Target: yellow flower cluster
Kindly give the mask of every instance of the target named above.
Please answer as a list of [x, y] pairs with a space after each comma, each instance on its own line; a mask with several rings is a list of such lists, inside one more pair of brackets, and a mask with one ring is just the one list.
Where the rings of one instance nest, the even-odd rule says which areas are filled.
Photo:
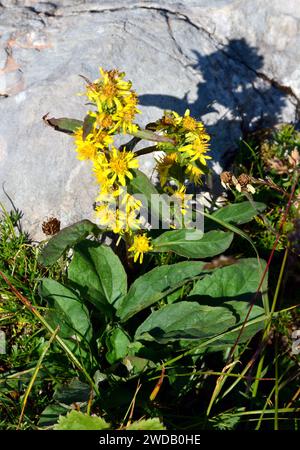
[[97, 106], [97, 111], [89, 114], [96, 119], [96, 124], [102, 130], [108, 130], [110, 134], [121, 131], [125, 134], [128, 130], [131, 133], [138, 130], [137, 125], [133, 123], [136, 114], [140, 112], [137, 108], [138, 99], [136, 93], [131, 88], [132, 82], [123, 80], [125, 73], [122, 73], [117, 70], [106, 71], [100, 68], [100, 78], [87, 85], [86, 94], [90, 102]]
[[[201, 184], [201, 179], [207, 169], [207, 160], [212, 158], [207, 155], [209, 148], [210, 135], [208, 135], [202, 122], [198, 122], [194, 118], [190, 116], [190, 111], [187, 109], [183, 117], [173, 111], [166, 111], [161, 119], [155, 123], [155, 128], [174, 141], [173, 145], [166, 143], [161, 143], [157, 146], [165, 152], [164, 156], [158, 158], [156, 166], [162, 189], [169, 193], [176, 199], [181, 201], [181, 213], [185, 214], [188, 204], [189, 196], [186, 195], [186, 191], [185, 182], [188, 180], [196, 185]], [[171, 180], [176, 183], [177, 189], [167, 184]]]
[[[125, 148], [119, 149], [114, 145], [114, 135], [122, 133], [134, 135], [139, 131], [139, 137], [143, 132], [134, 121], [136, 116], [140, 112], [137, 107], [138, 99], [130, 81], [124, 81], [125, 74], [116, 70], [106, 71], [100, 67], [100, 77], [93, 82], [88, 81], [85, 93], [93, 110], [88, 111], [82, 127], [78, 128], [74, 133], [77, 156], [79, 160], [90, 160], [93, 165], [93, 173], [100, 189], [96, 201], [95, 213], [97, 220], [102, 227], [124, 236], [128, 245], [128, 250], [132, 255], [135, 261], [142, 263], [144, 254], [152, 250], [150, 239], [141, 229], [143, 224], [140, 214], [142, 205], [133, 195], [127, 193], [126, 186], [134, 176], [133, 172], [139, 165], [135, 154]], [[191, 111], [187, 110], [183, 117], [172, 111], [165, 112], [162, 118], [154, 124], [155, 131], [168, 138], [167, 142], [159, 142], [155, 148], [164, 151], [164, 156], [157, 159], [156, 168], [158, 172], [163, 190], [172, 196], [179, 205], [181, 212], [185, 214], [187, 206], [186, 184], [187, 178], [195, 184], [200, 184], [202, 175], [207, 171], [207, 163], [210, 137], [207, 133], [203, 124], [190, 116]], [[175, 187], [170, 183], [175, 181]]]
[[207, 154], [209, 147], [210, 136], [208, 135], [202, 122], [199, 122], [190, 116], [190, 111], [187, 109], [183, 117], [173, 111], [166, 111], [163, 117], [156, 122], [156, 131], [162, 131], [164, 135], [174, 140], [174, 145], [172, 146], [168, 143], [160, 143], [158, 147], [166, 153], [163, 157], [158, 159], [156, 168], [160, 178], [161, 186], [164, 187], [168, 179], [174, 179], [178, 181], [178, 175], [184, 183], [185, 176], [195, 184], [200, 184], [202, 175], [205, 173], [205, 167], [207, 164], [207, 159], [212, 159]]
[[116, 70], [106, 71], [100, 68], [100, 78], [87, 84], [85, 93], [90, 103], [96, 108], [88, 112], [84, 126], [77, 129], [74, 134], [77, 156], [81, 160], [90, 160], [93, 164], [93, 172], [100, 189], [96, 202], [95, 212], [98, 223], [104, 228], [122, 235], [126, 234], [131, 244], [129, 251], [133, 252], [134, 260], [142, 262], [144, 253], [151, 250], [150, 239], [144, 234], [133, 235], [140, 230], [142, 221], [139, 216], [142, 203], [126, 192], [126, 183], [133, 178], [132, 170], [138, 168], [138, 161], [133, 152], [119, 149], [114, 146], [114, 135], [120, 133], [135, 133], [139, 128], [134, 122], [136, 114], [140, 112], [137, 108], [138, 99], [136, 93], [131, 89], [132, 83], [124, 80], [125, 74]]

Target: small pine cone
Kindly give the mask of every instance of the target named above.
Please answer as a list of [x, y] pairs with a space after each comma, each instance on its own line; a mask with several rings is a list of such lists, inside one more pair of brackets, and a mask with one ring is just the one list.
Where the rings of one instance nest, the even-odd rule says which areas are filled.
[[57, 218], [51, 217], [51, 218], [44, 222], [43, 222], [42, 226], [42, 230], [45, 235], [50, 235], [48, 236], [54, 235], [60, 231], [60, 222]]
[[242, 174], [238, 177], [238, 182], [242, 188], [247, 187], [247, 185], [251, 184], [252, 179], [251, 178], [250, 176], [244, 173]]

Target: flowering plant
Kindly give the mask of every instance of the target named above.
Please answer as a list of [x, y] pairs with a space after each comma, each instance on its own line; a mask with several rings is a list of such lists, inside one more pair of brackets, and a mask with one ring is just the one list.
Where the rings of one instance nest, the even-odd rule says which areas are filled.
[[[143, 130], [135, 123], [136, 115], [140, 113], [138, 109], [138, 99], [130, 81], [124, 81], [125, 74], [116, 70], [106, 71], [100, 67], [100, 78], [91, 83], [88, 79], [85, 94], [90, 108], [83, 122], [71, 119], [53, 119], [45, 118], [46, 122], [60, 130], [73, 133], [78, 159], [92, 161], [92, 170], [99, 187], [95, 210], [95, 219], [102, 229], [111, 230], [125, 240], [129, 254], [142, 263], [144, 254], [155, 250], [149, 235], [145, 230], [149, 229], [149, 216], [144, 218], [140, 211], [151, 200], [152, 215], [158, 212], [159, 205], [153, 206], [154, 196], [163, 193], [171, 198], [171, 217], [167, 218], [168, 228], [189, 227], [190, 223], [187, 211], [190, 207], [192, 194], [186, 195], [187, 183], [201, 184], [201, 177], [208, 172], [207, 165], [210, 138], [202, 122], [196, 121], [187, 109], [183, 117], [173, 111], [166, 111], [162, 118], [150, 124]], [[159, 191], [153, 185], [149, 187], [150, 181], [138, 170], [139, 166], [138, 155], [160, 151], [160, 156], [156, 157], [155, 169], [160, 183]], [[117, 148], [115, 141], [118, 134], [127, 134], [133, 137], [128, 143]], [[136, 146], [143, 139], [154, 141], [155, 145], [134, 151]], [[158, 201], [165, 203], [163, 196]], [[146, 207], [150, 212], [150, 204]], [[143, 199], [138, 198], [142, 193]], [[167, 212], [170, 216], [169, 208]]]
[[[136, 122], [138, 111], [138, 98], [124, 74], [116, 70], [108, 71], [100, 69], [100, 78], [91, 83], [88, 79], [85, 93], [90, 108], [83, 120], [43, 117], [49, 126], [73, 136], [78, 158], [89, 162], [99, 189], [95, 204], [95, 223], [85, 219], [56, 233], [41, 250], [39, 261], [49, 267], [63, 255], [68, 258], [66, 283], [62, 284], [47, 278], [41, 281], [40, 294], [51, 307], [51, 327], [63, 324], [60, 335], [74, 356], [73, 361], [82, 360], [89, 368], [89, 373], [98, 367], [99, 354], [90, 349], [97, 347], [114, 370], [115, 364], [123, 364], [128, 371], [128, 378], [140, 375], [150, 365], [164, 371], [161, 360], [168, 365], [188, 354], [197, 360], [204, 349], [214, 351], [245, 343], [262, 328], [269, 315], [266, 263], [260, 259], [253, 242], [238, 226], [250, 221], [265, 208], [264, 204], [253, 200], [227, 205], [218, 209], [204, 206], [188, 191], [191, 186], [198, 190], [209, 171], [207, 166], [210, 138], [203, 123], [192, 118], [188, 109], [182, 117], [174, 111], [165, 111], [162, 117], [142, 129]], [[235, 234], [247, 241], [256, 252], [255, 257], [237, 259], [231, 256], [221, 256], [231, 245]], [[139, 168], [139, 155], [154, 153], [157, 178], [154, 184]], [[249, 195], [254, 192], [250, 179], [227, 178], [223, 173], [221, 180], [226, 188], [233, 184], [239, 192]], [[102, 235], [108, 231], [118, 236], [114, 250], [103, 242]], [[119, 136], [131, 135], [127, 143], [117, 146]], [[143, 140], [152, 142], [152, 146], [142, 147], [138, 146]], [[160, 389], [156, 387], [150, 396], [152, 402]], [[182, 350], [182, 355], [174, 358], [175, 348]], [[121, 241], [125, 244], [125, 257], [120, 251]], [[100, 318], [98, 325], [92, 324], [91, 317]], [[138, 260], [144, 267], [132, 265]], [[88, 383], [94, 383], [88, 374]], [[100, 337], [95, 343], [95, 334]]]

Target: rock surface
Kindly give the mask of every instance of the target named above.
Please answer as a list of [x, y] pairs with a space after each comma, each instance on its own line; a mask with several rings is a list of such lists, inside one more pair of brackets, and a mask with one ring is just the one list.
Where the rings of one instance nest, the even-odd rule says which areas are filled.
[[[173, 109], [183, 113], [188, 106], [195, 117], [201, 117], [212, 136], [212, 154], [217, 161], [233, 149], [245, 129], [284, 121], [298, 122], [300, 91], [300, 12], [298, 0], [283, 2], [279, 0], [196, 0], [134, 1], [66, 0], [38, 1], [0, 0], [0, 181], [16, 206], [24, 211], [24, 225], [36, 239], [42, 238], [41, 224], [45, 218], [53, 215], [59, 218], [64, 226], [82, 218], [91, 218], [95, 189], [89, 165], [76, 160], [72, 141], [69, 136], [58, 133], [43, 124], [42, 116], [47, 113], [57, 117], [67, 116], [82, 118], [85, 111], [82, 97], [75, 95], [84, 88], [79, 73], [93, 79], [98, 76], [98, 67], [123, 69], [140, 96], [142, 114], [138, 123], [143, 124], [159, 117], [163, 109]], [[152, 162], [149, 157], [143, 157], [142, 168], [151, 173]], [[9, 208], [9, 203], [1, 188], [0, 200]]]

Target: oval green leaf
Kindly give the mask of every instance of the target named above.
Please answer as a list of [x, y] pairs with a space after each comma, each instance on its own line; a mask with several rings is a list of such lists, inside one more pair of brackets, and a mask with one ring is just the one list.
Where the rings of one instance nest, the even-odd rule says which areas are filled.
[[243, 224], [248, 222], [252, 220], [254, 216], [263, 211], [266, 207], [265, 203], [257, 202], [251, 202], [247, 201], [241, 203], [231, 204], [221, 208], [216, 211], [211, 216], [228, 223]]
[[44, 266], [50, 266], [56, 262], [62, 255], [64, 251], [73, 246], [80, 241], [86, 238], [88, 235], [93, 234], [98, 235], [100, 231], [98, 227], [93, 223], [88, 220], [83, 220], [63, 229], [49, 240], [47, 244], [43, 247], [37, 261]]
[[159, 237], [152, 241], [154, 251], [159, 252], [163, 252], [172, 251], [177, 254], [185, 257], [196, 258], [205, 258], [214, 256], [222, 253], [230, 246], [233, 239], [233, 233], [226, 232], [217, 230], [213, 230], [203, 234], [202, 230], [194, 229], [181, 229], [179, 230], [174, 230], [168, 231], [160, 235]]
[[45, 278], [42, 281], [39, 288], [39, 292], [42, 298], [48, 302], [49, 309], [48, 318], [48, 322], [55, 328], [60, 325], [60, 330], [59, 335], [64, 338], [74, 340], [74, 335], [76, 335], [75, 340], [76, 342], [85, 341], [89, 342], [92, 337], [92, 329], [88, 311], [81, 299], [77, 296], [75, 292], [69, 289], [60, 283], [54, 280]]
[[235, 324], [235, 319], [229, 308], [223, 307], [212, 307], [205, 305], [201, 305], [196, 302], [190, 302], [182, 301], [164, 307], [157, 311], [154, 311], [137, 329], [135, 335], [135, 339], [150, 340], [154, 340], [163, 344], [171, 341], [180, 340], [193, 340], [203, 338], [209, 338], [225, 331]]
[[121, 298], [127, 293], [127, 276], [124, 268], [120, 260], [110, 247], [105, 245], [101, 245], [91, 241], [85, 240], [76, 245], [71, 263], [68, 270], [68, 278], [79, 287], [82, 293], [86, 293], [93, 304], [100, 310], [107, 309], [107, 303], [116, 307]]
[[73, 134], [76, 130], [77, 129], [83, 126], [83, 121], [81, 120], [69, 118], [48, 118], [46, 114], [46, 116], [42, 117], [46, 124], [54, 128], [55, 130], [69, 134]]
[[203, 269], [205, 263], [196, 261], [185, 261], [176, 264], [157, 267], [136, 279], [129, 289], [128, 293], [120, 303], [117, 310], [117, 314], [123, 322], [125, 321], [137, 313], [168, 295], [191, 279], [205, 272]]

